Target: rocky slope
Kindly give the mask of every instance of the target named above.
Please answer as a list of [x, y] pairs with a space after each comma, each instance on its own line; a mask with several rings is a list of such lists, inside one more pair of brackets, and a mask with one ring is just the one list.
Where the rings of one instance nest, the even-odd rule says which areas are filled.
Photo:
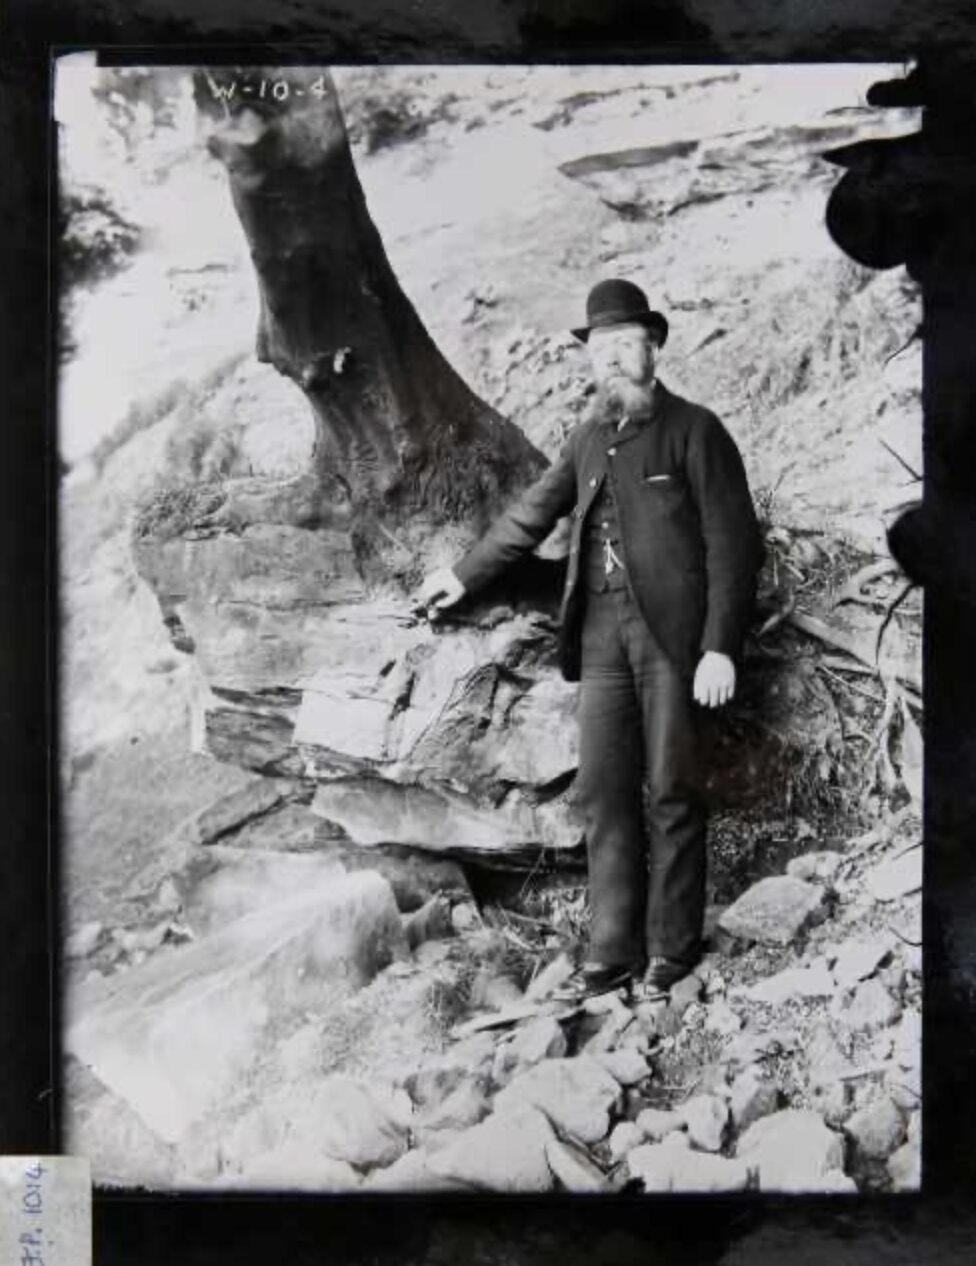
[[[536, 70], [347, 72], [340, 76], [367, 198], [397, 273], [438, 343], [471, 383], [551, 456], [586, 402], [583, 352], [566, 334], [592, 281], [608, 272], [638, 279], [673, 318], [662, 378], [720, 411], [740, 442], [768, 531], [760, 609], [736, 706], [711, 729], [712, 897], [718, 908], [789, 864], [808, 874], [776, 889], [773, 944], [733, 906], [700, 973], [664, 1008], [612, 1005], [608, 1016], [541, 1014], [449, 1044], [447, 1033], [481, 1007], [520, 1001], [532, 971], [549, 980], [581, 927], [579, 846], [573, 803], [573, 692], [554, 673], [551, 615], [538, 570], [436, 629], [411, 619], [405, 591], [366, 584], [347, 540], [303, 526], [292, 504], [308, 464], [312, 430], [301, 393], [249, 357], [254, 287], [220, 173], [188, 152], [150, 180], [127, 213], [155, 225], [134, 268], [90, 295], [78, 318], [78, 357], [65, 379], [63, 426], [105, 440], [66, 484], [63, 517], [67, 871], [72, 953], [71, 1130], [105, 1182], [181, 1185], [583, 1185], [769, 1185], [765, 1147], [823, 1159], [798, 1185], [911, 1185], [919, 1131], [899, 1069], [917, 1069], [918, 947], [899, 940], [892, 915], [915, 901], [920, 763], [917, 602], [898, 609], [876, 664], [875, 637], [898, 582], [878, 561], [885, 509], [913, 493], [899, 459], [919, 463], [917, 298], [901, 274], [871, 274], [840, 258], [821, 225], [832, 172], [818, 156], [826, 147], [908, 124], [858, 107], [869, 68], [776, 80], [777, 70]], [[407, 577], [450, 558], [461, 540], [395, 541]], [[891, 899], [870, 887], [871, 849], [911, 874]], [[776, 1117], [746, 1144], [748, 1088]], [[682, 1110], [661, 1155], [648, 1109]], [[892, 1145], [857, 1142], [861, 1110]], [[508, 1178], [514, 1128], [527, 1169]], [[819, 1102], [818, 1064], [831, 1071], [833, 1099]], [[471, 1174], [459, 1158], [474, 1153], [499, 1164]], [[194, 224], [171, 213], [179, 198], [193, 198]], [[96, 393], [110, 355], [114, 393]], [[803, 916], [786, 928], [780, 900]], [[155, 511], [132, 513], [147, 492]]]
[[551, 997], [570, 970], [557, 921], [476, 910], [462, 870], [445, 862], [436, 872], [407, 855], [373, 858], [316, 834], [316, 818], [287, 798], [287, 787], [259, 780], [212, 812], [189, 820], [145, 882], [141, 934], [89, 924], [78, 932], [68, 951], [95, 968], [74, 992], [68, 1037], [72, 1149], [91, 1155], [97, 1181], [105, 1185], [391, 1191], [843, 1191], [916, 1189], [920, 1176], [921, 868], [918, 814], [909, 806], [887, 824], [832, 848], [810, 851], [748, 888], [729, 906], [711, 908], [709, 949], [699, 966], [663, 1000], [642, 1000], [640, 987], [569, 1008]]

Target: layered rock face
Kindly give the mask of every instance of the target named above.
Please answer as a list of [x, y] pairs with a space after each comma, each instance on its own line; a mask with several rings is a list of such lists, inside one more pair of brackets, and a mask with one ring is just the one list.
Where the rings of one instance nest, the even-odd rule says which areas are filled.
[[196, 747], [226, 763], [318, 785], [311, 807], [361, 845], [406, 844], [474, 856], [498, 853], [531, 862], [540, 849], [573, 850], [582, 839], [567, 789], [576, 766], [575, 687], [563, 682], [553, 664], [552, 583], [540, 590], [536, 608], [486, 605], [437, 626], [411, 615], [407, 597], [364, 581], [350, 532], [263, 522], [238, 530], [197, 510], [177, 524], [144, 521], [135, 545], [138, 564], [185, 649], [192, 648], [205, 685], [196, 699], [193, 731]]

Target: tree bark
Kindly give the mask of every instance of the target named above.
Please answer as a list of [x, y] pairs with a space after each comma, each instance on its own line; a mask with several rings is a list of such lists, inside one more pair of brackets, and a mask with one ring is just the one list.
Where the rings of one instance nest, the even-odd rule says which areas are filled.
[[465, 524], [479, 532], [507, 499], [542, 470], [546, 461], [517, 428], [476, 396], [442, 356], [398, 283], [368, 210], [354, 165], [335, 87], [328, 73], [310, 68], [222, 70], [197, 71], [194, 96], [206, 124], [208, 147], [227, 167], [233, 201], [249, 244], [260, 291], [261, 314], [257, 338], [257, 356], [296, 382], [309, 398], [317, 424], [313, 474], [334, 522], [337, 509], [362, 533], [379, 524], [389, 529], [419, 516], [430, 525]]

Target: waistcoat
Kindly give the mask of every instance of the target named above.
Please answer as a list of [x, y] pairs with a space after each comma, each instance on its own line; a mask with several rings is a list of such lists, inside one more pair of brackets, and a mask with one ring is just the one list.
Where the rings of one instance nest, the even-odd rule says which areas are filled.
[[[591, 506], [584, 525], [583, 542], [582, 573], [587, 590], [596, 593], [615, 591], [626, 587], [626, 578], [622, 563], [618, 514], [610, 479], [606, 478]], [[607, 548], [608, 542], [620, 564], [614, 564], [608, 576], [606, 570]]]

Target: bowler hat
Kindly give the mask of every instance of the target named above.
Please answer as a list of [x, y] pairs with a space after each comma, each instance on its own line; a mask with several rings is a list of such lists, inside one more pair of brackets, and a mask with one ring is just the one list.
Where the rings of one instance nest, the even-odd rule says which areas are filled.
[[582, 342], [587, 342], [591, 330], [610, 327], [627, 323], [639, 323], [645, 325], [656, 335], [659, 346], [663, 346], [668, 336], [668, 322], [662, 313], [650, 309], [646, 295], [635, 283], [622, 279], [609, 279], [600, 282], [591, 289], [586, 302], [586, 326], [571, 331]]

